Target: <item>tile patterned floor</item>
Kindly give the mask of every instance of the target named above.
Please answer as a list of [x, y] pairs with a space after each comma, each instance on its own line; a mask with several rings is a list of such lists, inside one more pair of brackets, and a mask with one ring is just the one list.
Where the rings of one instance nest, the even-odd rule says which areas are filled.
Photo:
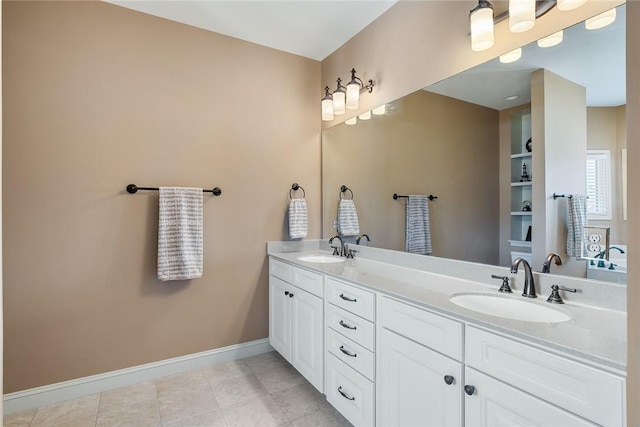
[[325, 398], [276, 352], [264, 354], [133, 385], [10, 415], [4, 418], [4, 427], [77, 427], [130, 426], [195, 427], [199, 426], [216, 427], [284, 426], [291, 427], [347, 427], [352, 425], [326, 402]]

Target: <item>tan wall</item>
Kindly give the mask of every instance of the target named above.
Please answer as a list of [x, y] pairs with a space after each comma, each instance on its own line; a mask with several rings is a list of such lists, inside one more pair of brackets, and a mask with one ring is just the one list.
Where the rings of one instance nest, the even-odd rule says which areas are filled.
[[611, 227], [611, 243], [616, 244], [627, 244], [628, 239], [627, 221], [623, 219], [622, 165], [622, 148], [626, 148], [626, 122], [625, 118], [626, 106], [616, 107], [587, 107], [587, 149], [592, 150], [610, 150], [611, 171], [612, 213], [612, 221], [601, 221], [589, 220], [590, 225]]
[[[3, 311], [3, 283], [2, 250], [2, 227], [0, 227], [0, 355], [3, 355], [3, 342], [4, 344], [3, 336], [4, 332]], [[0, 175], [1, 177], [2, 163], [2, 104], [2, 91], [0, 91]], [[2, 74], [2, 8], [0, 4], [0, 81]], [[3, 367], [0, 363], [0, 395], [3, 395]], [[0, 225], [2, 222], [2, 189], [0, 185]], [[0, 420], [3, 416], [3, 405], [0, 405]]]
[[392, 200], [392, 193], [436, 195], [438, 199], [429, 203], [433, 256], [494, 264], [498, 264], [498, 111], [421, 90], [389, 105], [388, 114], [357, 123], [353, 126], [341, 125], [323, 131], [323, 234], [326, 239], [336, 233], [331, 223], [336, 217], [340, 186], [345, 184], [354, 192], [361, 230], [372, 238], [371, 246], [404, 251], [405, 237], [405, 214], [406, 200]]
[[640, 1], [629, 1], [627, 5], [627, 18], [626, 59], [627, 69], [626, 73], [627, 83], [627, 104], [626, 119], [627, 123], [628, 173], [629, 190], [628, 197], [629, 214], [628, 219], [628, 248], [627, 311], [628, 351], [627, 398], [628, 418], [626, 423], [630, 426], [640, 426], [640, 330], [639, 326], [640, 322], [640, 266], [640, 215], [636, 212], [640, 204], [640, 190], [637, 185], [640, 181], [640, 168], [634, 165], [640, 164], [640, 101], [640, 36], [640, 28], [637, 24], [640, 20]]
[[[285, 216], [292, 181], [304, 186], [310, 210], [310, 238], [320, 237], [320, 125], [316, 89], [320, 76], [320, 63], [100, 2], [4, 2], [4, 202], [5, 392], [14, 391], [267, 337], [268, 333], [268, 267], [264, 242], [287, 238]], [[157, 192], [125, 193], [127, 183], [145, 186], [220, 186], [222, 197], [204, 196], [204, 276], [199, 280], [161, 283], [156, 280]], [[278, 108], [267, 106], [277, 92]]]

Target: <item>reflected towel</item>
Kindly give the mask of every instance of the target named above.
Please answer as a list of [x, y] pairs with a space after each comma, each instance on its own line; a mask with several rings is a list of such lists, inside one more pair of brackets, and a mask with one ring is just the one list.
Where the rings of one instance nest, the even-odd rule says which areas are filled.
[[584, 195], [571, 194], [568, 199], [568, 224], [567, 245], [566, 247], [568, 256], [582, 259], [583, 257], [584, 226], [588, 225], [587, 216], [587, 197]]
[[406, 207], [406, 225], [405, 252], [427, 255], [432, 253], [429, 217], [428, 196], [420, 195], [409, 195]]
[[203, 269], [203, 190], [199, 188], [167, 187], [159, 187], [158, 263], [157, 268], [158, 279], [162, 281], [194, 279], [202, 277]]
[[302, 198], [300, 199], [291, 199], [289, 207], [289, 233], [291, 239], [304, 238], [308, 235], [308, 218], [306, 200]]
[[345, 236], [355, 236], [360, 233], [358, 217], [355, 205], [352, 199], [341, 199], [338, 207], [337, 230], [340, 235]]

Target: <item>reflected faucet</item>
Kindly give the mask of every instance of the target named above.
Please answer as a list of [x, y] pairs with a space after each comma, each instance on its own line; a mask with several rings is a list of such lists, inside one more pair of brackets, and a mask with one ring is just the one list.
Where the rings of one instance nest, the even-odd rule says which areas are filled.
[[518, 268], [521, 263], [525, 264], [524, 265], [525, 281], [522, 296], [530, 298], [537, 298], [534, 280], [530, 264], [526, 260], [522, 258], [518, 257], [513, 262], [511, 268], [511, 273], [515, 274], [518, 272]]
[[547, 256], [543, 264], [542, 273], [550, 273], [551, 265], [552, 260], [555, 258], [555, 264], [559, 266], [560, 265], [562, 265], [562, 261], [558, 253], [550, 252]]
[[369, 242], [371, 241], [369, 236], [366, 234], [362, 234], [357, 238], [356, 243], [358, 245], [360, 245], [360, 242], [362, 238], [366, 238], [367, 242]]
[[340, 236], [338, 235], [334, 235], [336, 236], [331, 237], [329, 241], [330, 246], [333, 242], [333, 240], [337, 238], [340, 242], [340, 249], [336, 246], [331, 246], [334, 250], [333, 255], [345, 256], [345, 247], [344, 242]]

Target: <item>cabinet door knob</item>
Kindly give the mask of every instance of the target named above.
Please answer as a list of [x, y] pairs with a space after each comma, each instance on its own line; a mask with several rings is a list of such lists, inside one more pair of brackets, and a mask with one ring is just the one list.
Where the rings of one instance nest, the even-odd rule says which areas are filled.
[[355, 302], [358, 300], [355, 298], [350, 298], [341, 293], [339, 296], [342, 299], [349, 302]]
[[356, 330], [357, 328], [356, 326], [352, 326], [347, 324], [341, 320], [340, 319], [339, 324], [343, 327], [352, 330]]
[[470, 396], [474, 394], [476, 389], [475, 388], [474, 386], [470, 385], [465, 385], [464, 388], [465, 393]]
[[339, 348], [343, 354], [344, 353], [346, 355], [354, 358], [358, 356], [356, 355], [358, 354], [352, 353], [344, 348], [345, 347], [341, 345]]
[[290, 298], [294, 297], [294, 294], [290, 292], [289, 295]]
[[350, 396], [343, 391], [342, 390], [340, 385], [337, 390], [340, 394], [345, 398], [352, 401], [355, 400], [355, 397]]
[[289, 291], [285, 291], [284, 293], [285, 295], [289, 295]]
[[451, 385], [454, 381], [454, 377], [450, 375], [445, 375], [444, 378], [444, 380], [447, 385]]

